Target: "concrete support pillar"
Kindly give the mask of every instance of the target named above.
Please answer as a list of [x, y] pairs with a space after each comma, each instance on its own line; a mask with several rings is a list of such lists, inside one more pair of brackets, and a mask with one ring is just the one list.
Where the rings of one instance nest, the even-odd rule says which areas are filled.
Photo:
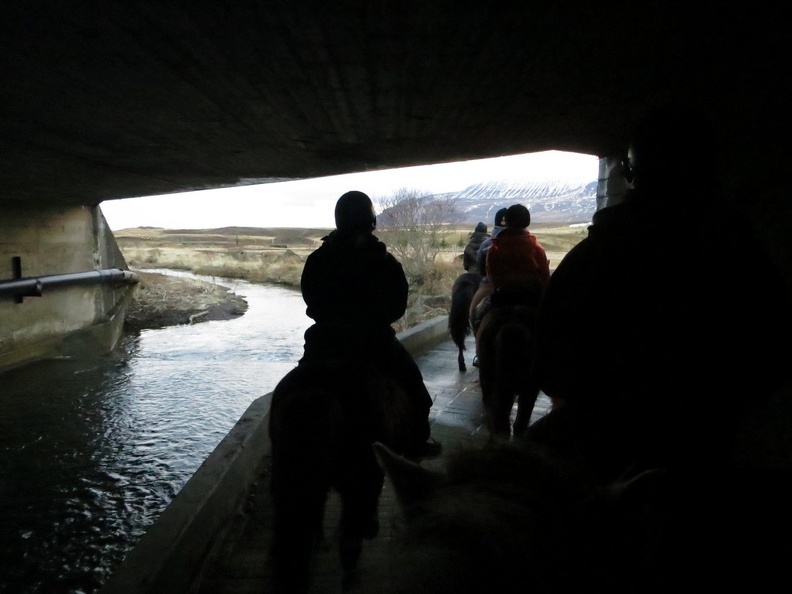
[[627, 189], [627, 183], [622, 173], [622, 167], [621, 163], [622, 155], [615, 156], [601, 157], [599, 160], [599, 170], [596, 201], [597, 210], [620, 203], [624, 200]]

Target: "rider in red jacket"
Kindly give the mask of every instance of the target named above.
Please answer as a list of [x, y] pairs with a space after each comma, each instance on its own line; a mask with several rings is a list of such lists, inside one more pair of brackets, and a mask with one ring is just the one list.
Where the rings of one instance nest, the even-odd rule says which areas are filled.
[[[486, 272], [489, 290], [479, 302], [474, 301], [484, 292], [479, 289], [471, 306], [471, 326], [476, 337], [482, 319], [492, 306], [499, 303], [517, 305], [533, 305], [537, 306], [549, 279], [549, 261], [543, 247], [527, 229], [530, 222], [530, 211], [522, 204], [516, 204], [506, 209], [505, 226], [496, 236], [492, 237], [486, 256]], [[473, 364], [478, 368], [478, 342]]]
[[530, 222], [530, 212], [524, 205], [517, 204], [508, 208], [506, 215], [506, 228], [493, 239], [487, 257], [487, 274], [496, 294], [520, 295], [531, 298], [536, 304], [549, 279], [549, 261], [543, 247], [527, 229]]

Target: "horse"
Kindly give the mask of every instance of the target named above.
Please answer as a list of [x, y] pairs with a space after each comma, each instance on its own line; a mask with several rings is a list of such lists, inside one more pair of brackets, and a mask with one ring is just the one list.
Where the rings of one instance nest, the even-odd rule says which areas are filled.
[[[370, 577], [382, 594], [472, 594], [482, 592], [532, 592], [538, 594], [557, 594], [563, 592], [648, 592], [667, 566], [657, 560], [652, 537], [654, 490], [665, 478], [661, 471], [651, 471], [603, 486], [581, 467], [547, 449], [522, 442], [498, 442], [488, 447], [460, 449], [446, 455], [444, 468], [420, 466], [402, 458], [381, 444], [373, 446], [396, 495], [399, 514], [395, 517], [394, 532], [382, 572], [397, 579]], [[623, 520], [636, 518], [635, 530]]]
[[466, 372], [467, 368], [464, 355], [465, 348], [465, 338], [471, 334], [470, 306], [473, 297], [481, 282], [482, 278], [480, 274], [467, 272], [458, 276], [453, 283], [451, 297], [451, 303], [448, 320], [448, 329], [451, 337], [458, 350], [458, 368], [460, 372]]
[[592, 473], [587, 465], [553, 449], [519, 440], [447, 453], [444, 468], [427, 468], [402, 458], [381, 444], [373, 445], [394, 491], [399, 510], [385, 563], [371, 579], [380, 594], [476, 594], [484, 591], [546, 594], [596, 592], [658, 594], [673, 591], [683, 584], [693, 591], [775, 591], [788, 577], [788, 561], [792, 552], [792, 510], [788, 504], [792, 491], [792, 471], [771, 466], [704, 468], [695, 474], [648, 467], [606, 481]]
[[322, 542], [324, 509], [330, 489], [335, 489], [340, 494], [341, 508], [339, 548], [343, 587], [347, 589], [356, 582], [356, 570], [364, 539], [373, 539], [379, 531], [377, 512], [384, 476], [372, 449], [372, 442], [381, 441], [396, 451], [403, 452], [415, 441], [416, 425], [420, 418], [414, 399], [372, 361], [354, 365], [343, 359], [307, 362], [303, 360], [280, 380], [273, 391], [269, 417], [272, 463], [270, 489], [273, 513], [270, 584], [272, 592], [300, 594], [308, 593], [314, 549]]
[[[491, 439], [503, 439], [508, 440], [512, 437], [522, 437], [527, 429], [533, 409], [540, 391], [530, 369], [534, 354], [534, 333], [537, 311], [537, 306], [521, 294], [515, 299], [496, 293], [490, 297], [476, 334], [476, 341], [478, 346], [479, 376], [487, 424]], [[516, 399], [518, 406], [518, 411], [512, 428], [511, 413]]]

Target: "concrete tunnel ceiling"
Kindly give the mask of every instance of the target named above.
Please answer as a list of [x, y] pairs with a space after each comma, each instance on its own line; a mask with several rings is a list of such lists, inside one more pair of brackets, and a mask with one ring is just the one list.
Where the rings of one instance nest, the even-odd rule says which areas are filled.
[[3, 4], [0, 32], [2, 74], [0, 152], [0, 201], [70, 206], [123, 198], [515, 154], [555, 149], [603, 156], [623, 150], [631, 123], [654, 104], [680, 98], [706, 110], [742, 151], [786, 151], [789, 134], [789, 31], [782, 13], [757, 2], [725, 5], [714, 2], [599, 2], [540, 0], [520, 2], [263, 0], [184, 2], [33, 1]]

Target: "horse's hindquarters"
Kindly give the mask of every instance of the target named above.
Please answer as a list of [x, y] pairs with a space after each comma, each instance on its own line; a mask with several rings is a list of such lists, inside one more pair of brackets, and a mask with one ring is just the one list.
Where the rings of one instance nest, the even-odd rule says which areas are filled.
[[491, 307], [483, 317], [477, 335], [479, 358], [479, 373], [483, 402], [487, 415], [488, 427], [493, 438], [509, 439], [512, 433], [511, 414], [516, 398], [518, 401], [518, 413], [514, 429], [515, 435], [523, 432], [526, 428], [539, 391], [530, 371], [533, 356], [535, 308], [522, 306], [508, 306], [500, 305]]
[[449, 313], [448, 325], [449, 333], [458, 350], [458, 367], [460, 371], [467, 371], [464, 354], [465, 349], [465, 339], [471, 332], [470, 310], [473, 297], [481, 282], [481, 276], [473, 273], [462, 273], [455, 281], [452, 287], [451, 302]]
[[269, 422], [272, 451], [271, 491], [273, 511], [273, 539], [271, 551], [273, 588], [278, 592], [292, 592], [303, 594], [309, 590], [313, 549], [321, 537], [325, 500], [332, 483], [333, 469], [339, 464], [336, 457], [338, 438], [337, 431], [341, 412], [336, 401], [312, 381], [311, 376], [298, 368], [288, 373], [278, 384], [273, 392]]
[[326, 497], [331, 488], [339, 492], [342, 508], [338, 543], [345, 583], [355, 571], [363, 539], [373, 538], [379, 530], [377, 515], [379, 497], [384, 481], [384, 474], [374, 455], [373, 442], [379, 441], [400, 452], [404, 450], [420, 427], [415, 424], [420, 415], [416, 401], [371, 363], [358, 366], [315, 364], [298, 366], [280, 381], [273, 392], [269, 423], [272, 446], [272, 494], [274, 518], [273, 564], [283, 591], [304, 592], [302, 584], [293, 574], [309, 575], [313, 546], [321, 534]]

